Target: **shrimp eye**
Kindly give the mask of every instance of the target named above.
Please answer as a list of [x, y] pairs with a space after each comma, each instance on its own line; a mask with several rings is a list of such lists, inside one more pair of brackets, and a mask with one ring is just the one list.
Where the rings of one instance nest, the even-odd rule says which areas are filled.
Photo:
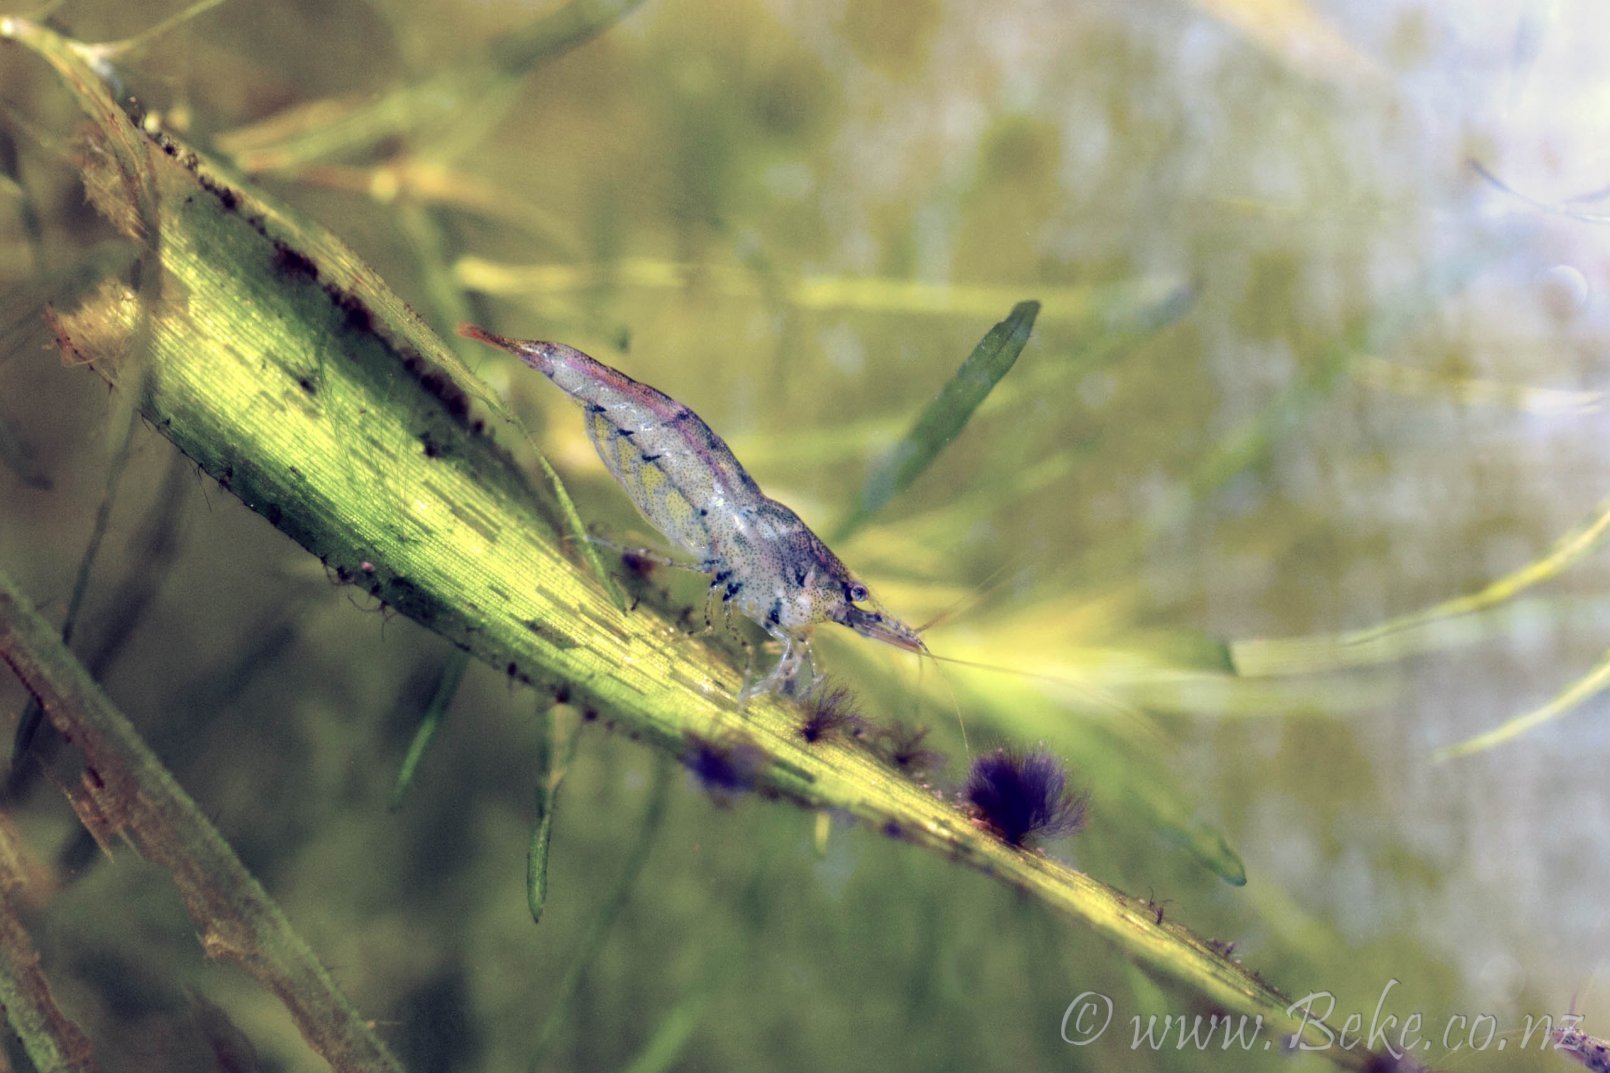
[[870, 599], [870, 594], [868, 590], [865, 586], [858, 583], [853, 583], [847, 587], [846, 592], [847, 598], [853, 603], [864, 603]]

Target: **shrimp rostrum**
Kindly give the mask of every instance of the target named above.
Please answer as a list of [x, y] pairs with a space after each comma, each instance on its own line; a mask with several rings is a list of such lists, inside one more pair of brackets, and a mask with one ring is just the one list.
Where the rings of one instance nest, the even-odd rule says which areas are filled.
[[882, 611], [867, 589], [792, 509], [766, 496], [723, 441], [690, 408], [565, 344], [508, 339], [468, 324], [458, 329], [461, 335], [506, 350], [551, 380], [584, 408], [587, 434], [605, 465], [647, 521], [666, 538], [696, 560], [687, 564], [712, 579], [706, 609], [718, 600], [728, 613], [737, 611], [763, 628], [783, 646], [778, 664], [768, 675], [743, 687], [740, 704], [761, 692], [795, 692], [811, 683], [810, 632], [819, 623], [836, 621], [861, 635], [915, 653], [928, 651], [915, 630]]

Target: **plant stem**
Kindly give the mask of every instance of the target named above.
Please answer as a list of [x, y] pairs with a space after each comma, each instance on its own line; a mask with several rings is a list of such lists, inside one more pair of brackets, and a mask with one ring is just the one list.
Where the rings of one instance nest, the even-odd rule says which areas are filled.
[[284, 1003], [309, 1044], [338, 1071], [401, 1071], [401, 1066], [368, 1027], [277, 906], [195, 804], [154, 756], [139, 735], [62, 643], [60, 637], [4, 576], [0, 573], [0, 656], [41, 704], [49, 720], [85, 757], [81, 783], [66, 788], [72, 808], [106, 849], [125, 836], [143, 857], [168, 870], [200, 932], [200, 941], [209, 956], [238, 963]]

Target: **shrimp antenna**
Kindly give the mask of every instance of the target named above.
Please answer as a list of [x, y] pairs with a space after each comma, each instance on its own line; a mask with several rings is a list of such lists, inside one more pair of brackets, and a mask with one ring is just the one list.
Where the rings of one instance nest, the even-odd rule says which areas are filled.
[[925, 654], [937, 663], [947, 663], [1033, 681], [1037, 681], [1062, 686], [1075, 691], [1107, 710], [1134, 711], [1134, 706], [1084, 682], [1070, 677], [1031, 671], [989, 663], [939, 655], [929, 650]]
[[1081, 684], [1075, 680], [1067, 677], [1042, 673], [955, 657], [943, 656], [930, 651], [926, 655], [935, 661], [1012, 676], [1024, 679], [1041, 681], [1050, 683], [1074, 686]]
[[[1591, 223], [1605, 223], [1610, 221], [1604, 214], [1588, 213], [1559, 204], [1547, 203], [1516, 188], [1499, 177], [1478, 160], [1472, 158], [1468, 164], [1476, 174], [1494, 188], [1542, 212]], [[1593, 201], [1603, 197], [1605, 192], [1601, 191], [1577, 197], [1571, 201]]]
[[[934, 668], [936, 674], [944, 684], [947, 692], [951, 699], [965, 754], [971, 762], [973, 755], [971, 751], [965, 724], [961, 711], [958, 698], [954, 688], [948, 677], [941, 669], [936, 662]], [[919, 661], [918, 667], [919, 681], [919, 690], [921, 685], [921, 676], [924, 670], [924, 663]], [[932, 651], [921, 653], [937, 661], [941, 657], [935, 657]]]
[[920, 635], [935, 626], [939, 625], [974, 606], [1000, 584], [1001, 575], [1013, 564], [1010, 559], [994, 570], [970, 592], [959, 598], [950, 605], [939, 612], [922, 625], [914, 628], [914, 632]]

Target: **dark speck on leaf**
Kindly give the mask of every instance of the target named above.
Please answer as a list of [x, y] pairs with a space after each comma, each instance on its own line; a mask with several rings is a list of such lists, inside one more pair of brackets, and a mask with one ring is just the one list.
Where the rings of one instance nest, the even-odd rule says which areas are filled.
[[962, 795], [978, 821], [1008, 844], [1021, 847], [1031, 837], [1051, 838], [1076, 832], [1084, 823], [1089, 795], [1069, 792], [1066, 771], [1062, 763], [1042, 748], [1021, 753], [1008, 749], [1000, 749], [974, 760]]
[[632, 550], [626, 550], [621, 553], [621, 561], [625, 569], [634, 576], [641, 579], [650, 577], [655, 571], [658, 564], [651, 558]]
[[302, 253], [281, 241], [276, 240], [274, 244], [273, 262], [276, 270], [288, 277], [300, 277], [317, 280], [319, 270], [312, 260]]
[[347, 292], [332, 288], [330, 292], [333, 300], [344, 315], [346, 325], [349, 330], [359, 334], [372, 334], [374, 327], [373, 315], [361, 299]]
[[[1364, 1067], [1364, 1073], [1425, 1073], [1427, 1068], [1407, 1055], [1373, 1054]], [[1599, 1053], [1603, 1053], [1604, 1047], [1599, 1047]], [[1573, 1053], [1567, 1050], [1566, 1055]]]
[[703, 787], [718, 803], [725, 804], [752, 787], [767, 755], [749, 739], [713, 740], [691, 735], [680, 760], [695, 776]]

